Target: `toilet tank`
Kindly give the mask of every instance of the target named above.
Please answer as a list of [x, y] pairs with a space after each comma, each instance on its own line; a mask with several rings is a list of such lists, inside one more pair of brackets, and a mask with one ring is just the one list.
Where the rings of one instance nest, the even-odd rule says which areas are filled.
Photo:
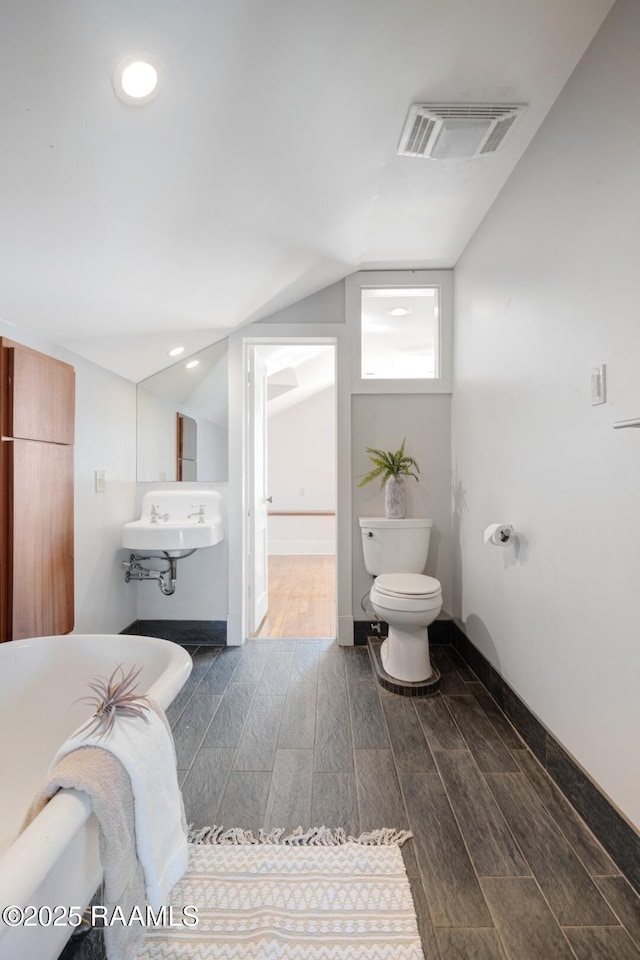
[[424, 518], [390, 519], [379, 517], [359, 517], [361, 531], [365, 564], [367, 571], [375, 576], [385, 573], [422, 573], [426, 564], [433, 520]]

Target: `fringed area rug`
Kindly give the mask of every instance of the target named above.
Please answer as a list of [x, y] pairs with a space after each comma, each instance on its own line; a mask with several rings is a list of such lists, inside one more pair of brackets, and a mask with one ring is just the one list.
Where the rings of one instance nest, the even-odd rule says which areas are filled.
[[424, 960], [413, 902], [399, 846], [411, 835], [383, 829], [357, 838], [323, 828], [303, 833], [301, 829], [285, 837], [283, 830], [255, 836], [245, 831], [213, 828], [191, 834], [189, 869], [171, 894], [175, 924], [187, 904], [197, 907], [198, 926], [149, 929], [139, 960], [366, 960]]

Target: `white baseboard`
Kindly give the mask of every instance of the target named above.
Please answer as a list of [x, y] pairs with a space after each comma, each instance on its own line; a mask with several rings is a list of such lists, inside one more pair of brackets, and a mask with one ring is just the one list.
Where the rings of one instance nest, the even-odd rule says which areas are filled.
[[353, 616], [338, 616], [338, 644], [341, 646], [352, 646], [354, 643], [354, 620]]

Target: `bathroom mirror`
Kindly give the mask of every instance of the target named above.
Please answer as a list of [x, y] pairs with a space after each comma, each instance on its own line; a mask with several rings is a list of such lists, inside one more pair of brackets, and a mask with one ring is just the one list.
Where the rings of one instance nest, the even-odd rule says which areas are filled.
[[[180, 480], [223, 481], [228, 480], [228, 343], [225, 339], [140, 382], [137, 387], [137, 481], [163, 482]], [[183, 448], [187, 431], [189, 437], [187, 457]]]

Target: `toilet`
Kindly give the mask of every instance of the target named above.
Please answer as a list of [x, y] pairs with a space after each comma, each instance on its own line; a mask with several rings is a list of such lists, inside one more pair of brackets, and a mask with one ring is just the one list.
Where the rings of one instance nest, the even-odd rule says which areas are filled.
[[360, 517], [359, 521], [366, 569], [375, 579], [370, 594], [371, 604], [377, 616], [389, 625], [388, 637], [383, 641], [380, 652], [384, 670], [392, 677], [405, 682], [418, 683], [428, 679], [433, 673], [429, 653], [428, 627], [438, 616], [442, 608], [441, 584], [437, 579], [423, 574], [429, 548], [432, 520], [425, 518], [389, 519], [378, 517]]

